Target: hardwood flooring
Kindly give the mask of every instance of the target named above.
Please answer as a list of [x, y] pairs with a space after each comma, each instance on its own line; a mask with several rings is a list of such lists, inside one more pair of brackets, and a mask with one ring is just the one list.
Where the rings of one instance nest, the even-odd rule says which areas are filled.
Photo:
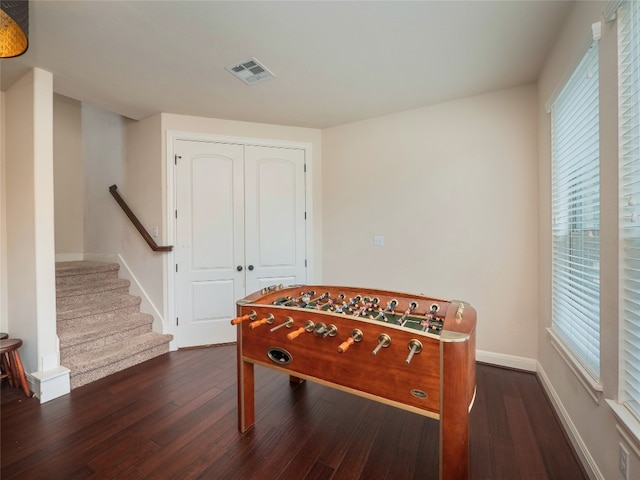
[[[1, 479], [189, 479], [332, 480], [344, 479], [389, 480], [438, 478], [438, 425], [437, 421], [313, 383], [290, 384], [287, 376], [262, 367], [256, 367], [256, 426], [243, 436], [237, 431], [235, 345], [172, 352], [77, 389], [70, 394], [41, 405], [37, 399], [28, 399], [3, 383], [1, 414]], [[535, 374], [479, 364], [477, 370], [477, 398], [471, 414], [470, 467], [472, 479], [587, 479]]]

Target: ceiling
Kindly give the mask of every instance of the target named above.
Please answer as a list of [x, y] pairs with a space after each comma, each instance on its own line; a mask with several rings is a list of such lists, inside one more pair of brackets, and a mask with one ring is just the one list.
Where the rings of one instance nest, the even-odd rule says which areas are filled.
[[[574, 2], [554, 1], [301, 1], [70, 1], [30, 1], [30, 48], [22, 57], [0, 60], [0, 88], [5, 91], [32, 66], [52, 72], [55, 92], [137, 120], [162, 112], [304, 127], [325, 128], [536, 81], [545, 60]], [[233, 76], [224, 68], [254, 56], [275, 74], [274, 78], [249, 86]]]

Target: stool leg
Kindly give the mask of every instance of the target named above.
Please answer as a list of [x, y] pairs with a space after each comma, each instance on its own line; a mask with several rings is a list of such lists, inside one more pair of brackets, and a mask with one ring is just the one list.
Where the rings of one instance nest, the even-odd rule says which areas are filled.
[[11, 388], [17, 387], [15, 376], [14, 365], [13, 359], [11, 358], [12, 352], [9, 351], [2, 354], [2, 367]]
[[0, 355], [0, 378], [4, 379], [5, 377], [11, 386], [11, 375], [7, 358], [7, 355], [8, 354], [4, 353]]
[[19, 351], [15, 350], [11, 353], [13, 357], [12, 367], [14, 371], [16, 377], [16, 382], [20, 381], [19, 382], [22, 389], [27, 397], [31, 397], [31, 393], [26, 378], [21, 360], [18, 352]]

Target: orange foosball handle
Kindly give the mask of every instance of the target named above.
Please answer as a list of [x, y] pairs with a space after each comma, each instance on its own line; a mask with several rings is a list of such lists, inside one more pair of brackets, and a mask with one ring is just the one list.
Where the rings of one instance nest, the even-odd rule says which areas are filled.
[[244, 315], [240, 317], [237, 317], [231, 320], [231, 325], [236, 325], [243, 322], [247, 320], [255, 320], [256, 316], [256, 311], [252, 311], [248, 314]]
[[306, 331], [304, 327], [300, 327], [298, 330], [290, 332], [291, 333], [287, 334], [287, 339], [292, 340], [293, 340]]
[[266, 317], [256, 321], [250, 323], [249, 326], [250, 329], [254, 329], [264, 324], [269, 322], [273, 317]]
[[347, 351], [351, 345], [352, 345], [356, 342], [355, 341], [353, 337], [350, 337], [338, 347], [338, 351], [339, 353], [343, 353]]
[[240, 317], [235, 318], [232, 320], [231, 321], [231, 325], [236, 325], [250, 319], [250, 315], [247, 314]]

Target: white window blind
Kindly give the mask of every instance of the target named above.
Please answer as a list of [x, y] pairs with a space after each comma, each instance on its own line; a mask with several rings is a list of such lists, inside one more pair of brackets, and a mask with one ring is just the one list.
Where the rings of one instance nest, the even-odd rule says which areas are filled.
[[599, 380], [600, 364], [600, 272], [599, 264], [600, 248], [599, 226], [600, 222], [599, 130], [598, 43], [594, 41], [551, 106], [552, 179], [552, 329], [565, 344], [579, 363], [595, 380]]
[[619, 71], [619, 126], [620, 188], [621, 285], [622, 289], [621, 300], [621, 387], [623, 403], [640, 419], [640, 217], [638, 219], [640, 199], [640, 1], [622, 2], [618, 11]]

